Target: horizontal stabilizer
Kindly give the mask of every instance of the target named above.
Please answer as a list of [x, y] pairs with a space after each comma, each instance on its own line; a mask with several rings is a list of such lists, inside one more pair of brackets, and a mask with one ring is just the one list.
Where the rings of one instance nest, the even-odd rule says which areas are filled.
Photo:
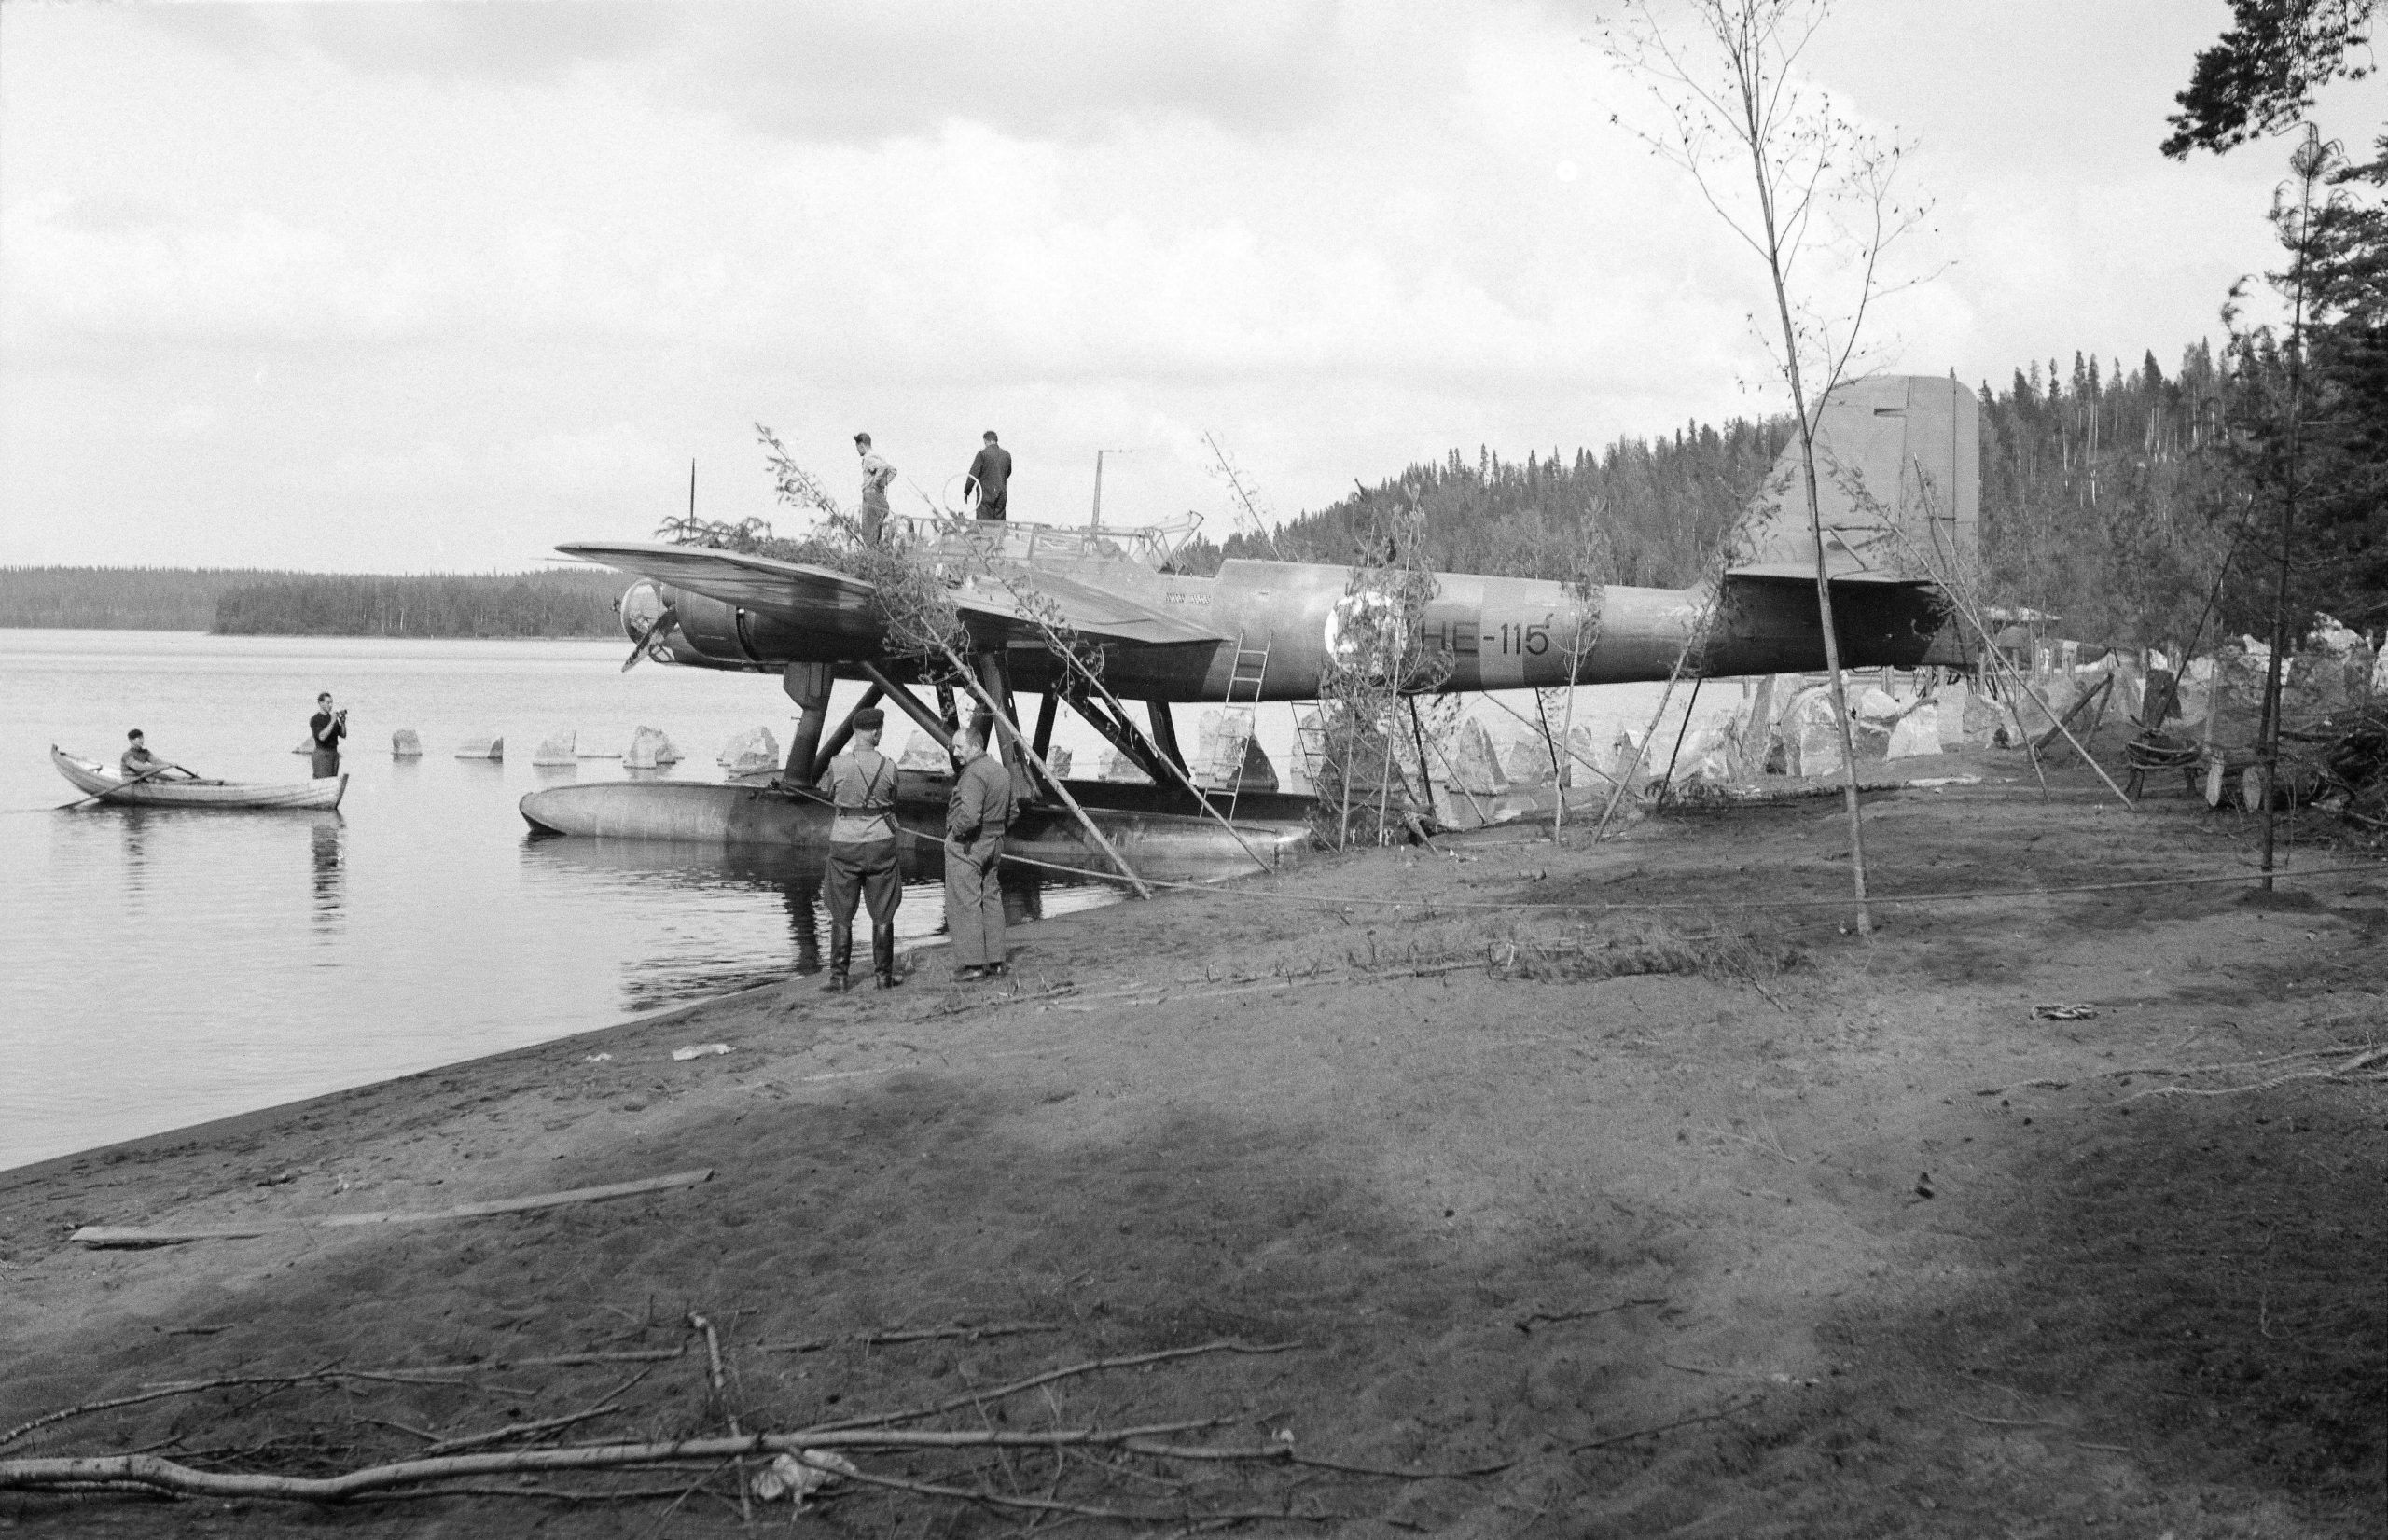
[[[1727, 579], [1747, 579], [1764, 582], [1788, 582], [1804, 584], [1812, 589], [1816, 576], [1812, 563], [1784, 562], [1739, 566], [1728, 569]], [[1835, 583], [1917, 584], [1929, 582], [1930, 578], [1888, 572], [1849, 570], [1833, 572], [1830, 579]]]

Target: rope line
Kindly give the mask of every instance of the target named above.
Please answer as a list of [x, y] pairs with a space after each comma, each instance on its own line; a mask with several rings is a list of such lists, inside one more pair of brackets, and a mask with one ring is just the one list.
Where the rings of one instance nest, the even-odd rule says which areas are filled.
[[[1383, 898], [1362, 895], [1333, 896], [1237, 888], [1236, 895], [1325, 907], [1364, 905], [1397, 909], [1589, 911], [1712, 911], [1718, 909], [1847, 907], [1856, 901], [1847, 895], [1828, 898], [1728, 898], [1706, 901], [1609, 902], [1522, 901], [1511, 903], [1446, 899]], [[2288, 871], [2238, 873], [2083, 884], [2064, 887], [2015, 890], [1982, 890], [1908, 895], [1868, 894], [1868, 903], [1916, 904], [2057, 897], [2079, 895], [2264, 881], [2268, 875], [2276, 879], [2297, 879], [2345, 874], [2380, 875], [2378, 865], [2353, 865]], [[1115, 875], [1006, 853], [999, 858], [1011, 864], [1108, 881], [1121, 881]], [[1173, 881], [1146, 878], [1146, 886], [1182, 891], [1214, 893], [1228, 891], [1211, 883]]]

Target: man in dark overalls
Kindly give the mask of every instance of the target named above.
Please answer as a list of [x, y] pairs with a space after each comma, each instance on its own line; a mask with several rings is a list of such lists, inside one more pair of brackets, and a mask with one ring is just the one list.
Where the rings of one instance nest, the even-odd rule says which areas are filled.
[[979, 520], [1003, 521], [1007, 517], [1008, 481], [1012, 467], [1012, 456], [999, 445], [995, 431], [988, 430], [982, 435], [983, 446], [974, 458], [967, 475], [976, 485], [979, 493], [975, 517]]
[[853, 746], [834, 759], [817, 787], [833, 800], [836, 811], [822, 891], [832, 924], [828, 991], [842, 993], [851, 987], [854, 920], [858, 901], [867, 903], [871, 917], [873, 963], [878, 989], [896, 988], [894, 916], [902, 897], [897, 863], [897, 831], [893, 813], [897, 782], [896, 763], [877, 751], [885, 714], [872, 707], [854, 714]]
[[999, 855], [1013, 812], [1011, 777], [1002, 762], [985, 751], [992, 718], [983, 718], [955, 734], [954, 757], [962, 764], [950, 798], [944, 866], [946, 914], [958, 978], [966, 981], [1000, 976], [1006, 972], [1005, 918], [998, 872]]

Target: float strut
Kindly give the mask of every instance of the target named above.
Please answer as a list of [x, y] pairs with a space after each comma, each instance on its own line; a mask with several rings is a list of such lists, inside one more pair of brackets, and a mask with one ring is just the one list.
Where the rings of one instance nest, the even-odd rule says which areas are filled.
[[812, 771], [826, 722], [826, 713], [835, 673], [833, 664], [816, 661], [792, 661], [785, 666], [783, 676], [783, 688], [798, 709], [799, 716], [786, 763], [784, 777], [810, 787], [818, 778]]

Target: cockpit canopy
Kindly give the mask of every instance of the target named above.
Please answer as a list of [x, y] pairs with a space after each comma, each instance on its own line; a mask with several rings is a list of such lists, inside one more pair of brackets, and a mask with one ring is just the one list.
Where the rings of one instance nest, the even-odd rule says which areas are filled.
[[1154, 572], [1171, 571], [1176, 555], [1198, 535], [1202, 516], [1190, 511], [1184, 519], [1164, 524], [1131, 527], [1040, 524], [1015, 520], [986, 521], [920, 515], [893, 515], [888, 523], [897, 541], [935, 562], [942, 553], [1026, 564], [1131, 561]]

